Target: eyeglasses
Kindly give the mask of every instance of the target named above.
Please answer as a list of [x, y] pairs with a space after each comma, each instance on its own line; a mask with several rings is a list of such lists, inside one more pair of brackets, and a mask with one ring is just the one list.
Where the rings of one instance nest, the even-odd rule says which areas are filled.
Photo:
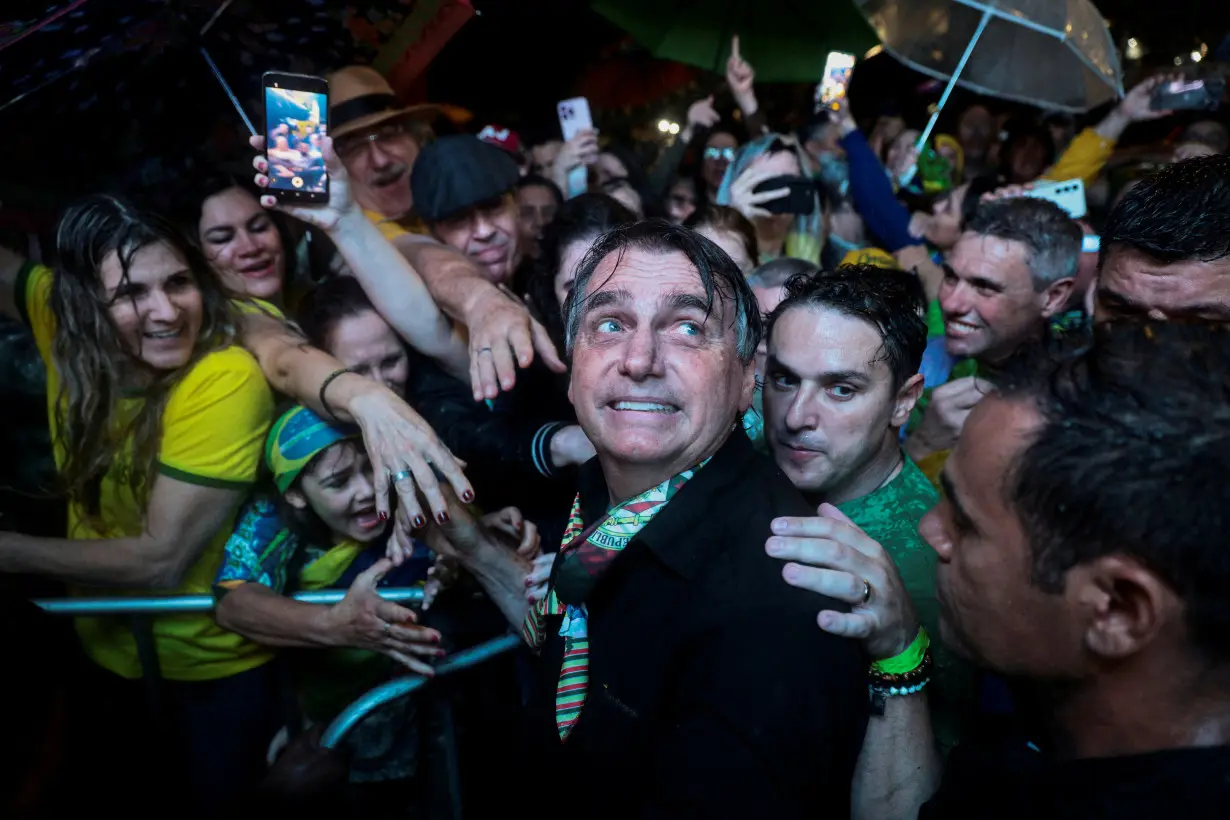
[[704, 152], [704, 158], [710, 160], [724, 160], [728, 162], [733, 162], [735, 155], [735, 149], [730, 147], [723, 148], [713, 147], [707, 147]]
[[410, 133], [405, 124], [400, 122], [385, 123], [378, 128], [367, 133], [348, 134], [334, 141], [334, 149], [339, 158], [346, 160], [352, 159], [364, 150], [369, 144], [374, 143], [384, 146]]

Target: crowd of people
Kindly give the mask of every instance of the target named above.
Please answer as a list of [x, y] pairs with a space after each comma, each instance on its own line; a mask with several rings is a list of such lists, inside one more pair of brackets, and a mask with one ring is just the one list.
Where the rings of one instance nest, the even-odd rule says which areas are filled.
[[[13, 816], [50, 817], [85, 806], [117, 805], [132, 814], [434, 817], [559, 810], [585, 817], [965, 818], [1220, 817], [1230, 792], [1230, 564], [1221, 555], [1230, 443], [1230, 133], [1215, 119], [1187, 124], [1156, 171], [1114, 184], [1115, 146], [1133, 123], [1173, 115], [1149, 106], [1160, 77], [1139, 84], [1101, 120], [1079, 133], [1067, 121], [1000, 122], [981, 104], [965, 110], [912, 181], [917, 133], [891, 112], [860, 129], [843, 102], [789, 133], [772, 131], [756, 99], [755, 70], [735, 49], [725, 76], [741, 114], [737, 134], [705, 97], [655, 164], [591, 131], [527, 146], [508, 128], [438, 136], [366, 66], [335, 73], [328, 132], [299, 135], [330, 175], [328, 204], [281, 205], [266, 191], [292, 145], [252, 138], [252, 175], [213, 175], [173, 204], [113, 191], [68, 206], [47, 252], [0, 246], [0, 311], [27, 326], [45, 368], [47, 424], [67, 520], [57, 535], [0, 531], [0, 574], [55, 581], [74, 596], [214, 595], [211, 614], [76, 617], [75, 644], [15, 597], [4, 602], [20, 640], [11, 659], [30, 706], [17, 734], [28, 762], [11, 770]], [[420, 690], [363, 720], [336, 751], [320, 748], [320, 732], [350, 701], [397, 674], [433, 676], [438, 658], [509, 631], [524, 638], [520, 652]], [[1079, 221], [1029, 191], [1031, 182], [1084, 179], [1091, 215]], [[423, 588], [421, 608], [381, 598], [381, 587]], [[342, 590], [336, 605], [298, 601], [295, 592]], [[782, 176], [814, 180], [800, 205], [796, 187], [772, 187]], [[588, 192], [566, 197], [575, 169], [588, 173]]]

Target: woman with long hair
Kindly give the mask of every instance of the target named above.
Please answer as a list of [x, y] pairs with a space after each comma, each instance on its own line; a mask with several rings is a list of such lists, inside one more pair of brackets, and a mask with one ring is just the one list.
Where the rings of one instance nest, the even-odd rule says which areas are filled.
[[[111, 196], [94, 196], [68, 209], [57, 228], [58, 270], [0, 258], [5, 310], [27, 321], [48, 370], [48, 407], [57, 467], [69, 505], [67, 538], [39, 538], [0, 532], [0, 571], [46, 575], [68, 583], [73, 594], [93, 597], [171, 592], [197, 594], [209, 592], [237, 511], [254, 480], [273, 409], [272, 394], [255, 358], [236, 343], [238, 314], [198, 249], [167, 221]], [[147, 691], [140, 678], [158, 691], [161, 726], [170, 730], [167, 752], [196, 785], [210, 784], [208, 801], [257, 777], [274, 710], [267, 650], [217, 626], [207, 614], [154, 617], [135, 627], [116, 617], [78, 618], [76, 631], [89, 658], [88, 687], [95, 700], [93, 718], [132, 721], [144, 712]]]

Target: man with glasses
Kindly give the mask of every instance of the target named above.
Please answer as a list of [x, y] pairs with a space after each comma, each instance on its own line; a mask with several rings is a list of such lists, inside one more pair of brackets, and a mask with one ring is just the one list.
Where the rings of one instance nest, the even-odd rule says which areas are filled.
[[[422, 277], [442, 311], [452, 319], [463, 323], [469, 329], [472, 389], [475, 400], [494, 399], [500, 391], [512, 389], [518, 367], [528, 367], [536, 351], [551, 369], [562, 372], [564, 368], [544, 328], [532, 319], [524, 305], [510, 297], [489, 280], [485, 267], [454, 248], [430, 238], [413, 212], [414, 201], [409, 180], [422, 146], [416, 135], [438, 109], [432, 105], [401, 106], [387, 81], [373, 68], [350, 65], [329, 76], [331, 100], [329, 129], [336, 154], [345, 166], [353, 198]], [[392, 282], [387, 291], [378, 285], [368, 290], [381, 313], [413, 308], [397, 300], [400, 291]]]

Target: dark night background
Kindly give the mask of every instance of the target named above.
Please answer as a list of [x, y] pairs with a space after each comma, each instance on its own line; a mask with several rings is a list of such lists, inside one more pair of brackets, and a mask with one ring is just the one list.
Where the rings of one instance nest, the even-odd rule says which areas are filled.
[[[179, 185], [186, 158], [206, 145], [211, 150], [229, 142], [231, 154], [243, 153], [240, 122], [200, 57], [192, 33], [218, 4], [211, 0], [91, 0], [81, 6], [91, 11], [95, 31], [118, 25], [125, 11], [171, 10], [195, 26], [117, 56], [100, 57], [75, 72], [37, 87], [37, 70], [23, 73], [23, 61], [37, 61], [45, 55], [33, 50], [35, 37], [0, 51], [0, 106], [25, 89], [26, 98], [0, 109], [0, 198], [10, 215], [15, 209], [45, 214], [58, 208], [66, 198], [91, 190], [132, 185]], [[431, 64], [418, 91], [431, 101], [451, 103], [475, 112], [472, 129], [491, 122], [516, 128], [531, 140], [555, 134], [555, 102], [583, 90], [585, 77], [620, 53], [624, 59], [637, 51], [622, 32], [590, 10], [584, 0], [472, 0], [479, 14], [464, 25]], [[1138, 37], [1149, 51], [1141, 63], [1130, 64], [1124, 85], [1130, 86], [1140, 71], [1170, 65], [1175, 54], [1186, 54], [1203, 42], [1215, 50], [1230, 31], [1230, 3], [1201, 0], [1136, 1], [1103, 0], [1098, 3], [1120, 45], [1130, 36]], [[916, 94], [921, 78], [882, 55], [859, 65], [850, 94], [856, 116], [867, 117], [886, 104], [899, 106], [910, 120], [921, 121], [938, 94]], [[664, 117], [681, 122], [690, 100], [717, 90], [719, 111], [733, 108], [728, 95], [721, 95], [721, 77], [697, 71], [691, 85], [651, 104], [610, 108], [595, 104], [595, 120], [604, 134], [622, 136]], [[288, 68], [230, 56], [221, 45], [212, 51], [243, 99], [253, 100], [262, 70]], [[772, 121], [781, 123], [807, 105], [808, 86], [765, 86], [757, 89]], [[279, 19], [313, 9], [345, 7], [329, 0], [263, 0], [248, 7]], [[755, 10], [756, 18], [789, 8], [792, 0], [661, 0], [665, 14], [671, 5], [739, 3]], [[28, 0], [4, 0], [0, 20], [38, 19], [46, 4]], [[970, 99], [959, 91], [948, 110], [957, 113]], [[1200, 67], [1203, 72], [1223, 68], [1206, 60]], [[323, 64], [333, 52], [324, 49], [316, 55]]]

